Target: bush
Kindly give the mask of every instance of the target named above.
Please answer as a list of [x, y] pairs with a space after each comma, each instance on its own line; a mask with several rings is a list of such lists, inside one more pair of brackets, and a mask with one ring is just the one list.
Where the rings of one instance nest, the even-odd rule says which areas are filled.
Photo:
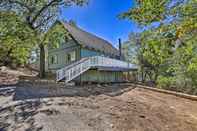
[[161, 88], [170, 88], [174, 86], [176, 82], [175, 78], [173, 77], [169, 77], [159, 76], [157, 80], [157, 85]]

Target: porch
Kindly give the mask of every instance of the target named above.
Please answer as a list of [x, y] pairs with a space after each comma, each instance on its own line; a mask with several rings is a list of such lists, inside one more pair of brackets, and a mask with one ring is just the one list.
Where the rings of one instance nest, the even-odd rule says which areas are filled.
[[[89, 70], [96, 70], [100, 72], [108, 72], [108, 77], [112, 76], [113, 78], [113, 75], [110, 75], [109, 72], [113, 73], [114, 72], [120, 72], [120, 73], [132, 71], [137, 71], [137, 69], [138, 69], [136, 65], [123, 61], [106, 57], [100, 56], [92, 56], [94, 57], [90, 57], [82, 58], [82, 59], [59, 70], [57, 70], [56, 75], [56, 80], [59, 81], [63, 80], [64, 79], [66, 83], [67, 83], [73, 80], [83, 74]], [[93, 77], [98, 74], [93, 73], [92, 76]], [[122, 77], [122, 75], [118, 76], [116, 76], [116, 79], [118, 79], [118, 77]], [[111, 82], [110, 80], [109, 82]]]

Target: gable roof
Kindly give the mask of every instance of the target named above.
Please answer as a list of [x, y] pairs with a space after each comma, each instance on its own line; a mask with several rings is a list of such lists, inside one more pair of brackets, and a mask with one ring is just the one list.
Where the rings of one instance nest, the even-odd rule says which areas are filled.
[[107, 54], [109, 54], [119, 56], [119, 51], [114, 47], [107, 41], [103, 39], [98, 37], [99, 36], [94, 35], [83, 30], [76, 26], [70, 25], [69, 23], [65, 22], [61, 22], [68, 31], [74, 38], [77, 42], [83, 46], [91, 49], [93, 48], [95, 50], [99, 50], [97, 51], [103, 52]]

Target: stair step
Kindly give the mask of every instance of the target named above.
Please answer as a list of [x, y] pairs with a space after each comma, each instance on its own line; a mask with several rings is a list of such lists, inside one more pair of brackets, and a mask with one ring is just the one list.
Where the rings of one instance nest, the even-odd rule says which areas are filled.
[[136, 68], [135, 65], [122, 61], [105, 57], [99, 56], [92, 56], [94, 57], [89, 57], [81, 59], [81, 60], [71, 64], [71, 65], [66, 66], [65, 68], [61, 69], [56, 72], [57, 76], [56, 81], [59, 81], [65, 78], [65, 83], [67, 83], [74, 79], [75, 78], [91, 68], [92, 67], [99, 67], [99, 66], [111, 68], [115, 68], [120, 67], [118, 68], [123, 68], [127, 69]]

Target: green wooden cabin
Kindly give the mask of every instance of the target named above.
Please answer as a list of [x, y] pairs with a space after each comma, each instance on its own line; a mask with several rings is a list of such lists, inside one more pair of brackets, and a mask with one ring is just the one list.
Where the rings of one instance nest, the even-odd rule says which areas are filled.
[[[110, 43], [105, 40], [85, 31], [74, 25], [72, 25], [66, 22], [61, 22], [59, 21], [54, 24], [58, 25], [57, 24], [63, 25], [62, 28], [64, 28], [69, 35], [65, 35], [65, 36], [62, 41], [56, 48], [48, 46], [47, 65], [47, 70], [54, 73], [58, 70], [59, 70], [79, 61], [84, 58], [95, 56], [100, 56], [108, 58], [110, 58], [118, 60], [124, 60], [121, 56], [121, 52], [110, 44]], [[136, 70], [136, 68], [135, 68], [128, 70], [122, 69], [120, 68], [116, 69], [99, 67], [99, 68], [95, 67], [97, 68], [92, 68], [86, 71], [78, 76], [74, 79], [71, 81], [78, 82], [94, 82], [98, 83], [119, 82], [123, 82], [124, 80], [123, 73], [132, 70]]]

